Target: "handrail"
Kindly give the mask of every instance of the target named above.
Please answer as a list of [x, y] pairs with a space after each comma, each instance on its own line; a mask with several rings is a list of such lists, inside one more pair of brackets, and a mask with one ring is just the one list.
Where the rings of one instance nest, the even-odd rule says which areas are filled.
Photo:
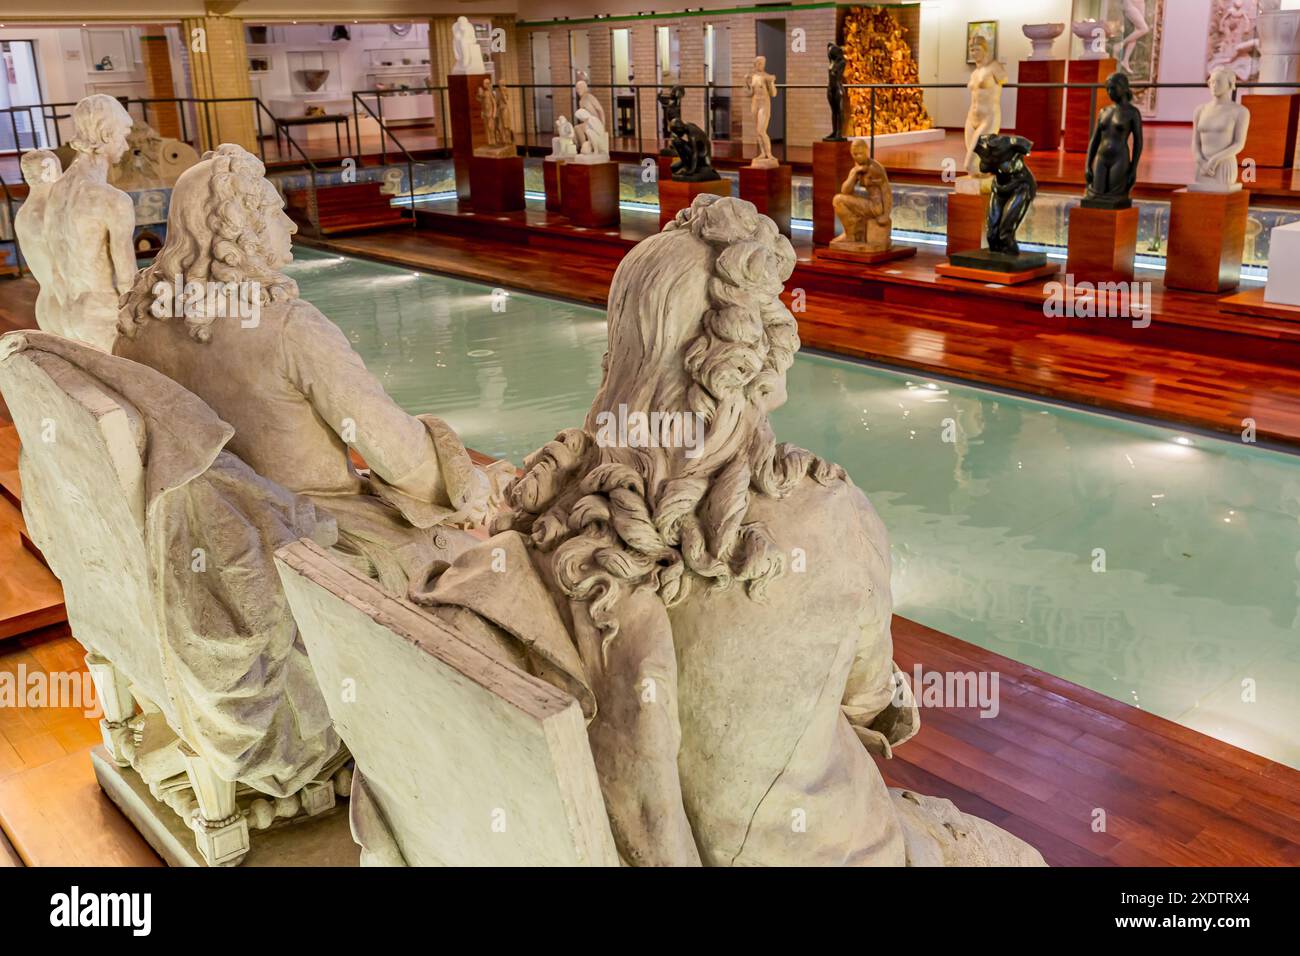
[[[356, 108], [359, 103], [378, 123], [381, 133], [381, 163], [387, 165], [386, 150], [386, 139], [390, 138], [406, 158], [408, 169], [408, 206], [411, 210], [411, 220], [413, 227], [417, 221], [414, 208], [414, 171], [415, 159], [402, 143], [388, 129], [382, 118], [382, 98], [380, 102], [380, 111], [378, 115], [361, 97], [365, 94], [355, 90], [352, 95], [353, 101], [354, 119], [357, 115]], [[360, 154], [360, 133], [359, 120], [357, 120], [357, 146]]]

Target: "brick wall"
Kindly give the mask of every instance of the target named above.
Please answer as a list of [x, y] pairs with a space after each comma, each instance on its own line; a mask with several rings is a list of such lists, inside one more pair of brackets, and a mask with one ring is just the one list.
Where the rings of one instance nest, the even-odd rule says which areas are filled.
[[[146, 28], [146, 34], [141, 36], [140, 43], [148, 98], [169, 98], [177, 96], [173, 78], [168, 40], [162, 27]], [[149, 123], [164, 137], [180, 139], [181, 133], [179, 117], [176, 105], [150, 105], [148, 113]]]
[[[207, 16], [182, 20], [182, 37], [189, 43], [195, 29], [204, 29], [206, 52], [195, 51], [190, 44], [191, 79], [194, 95], [198, 98], [251, 97], [243, 19], [219, 16]], [[223, 103], [211, 105], [205, 110], [201, 104], [196, 107], [196, 118], [202, 150], [210, 149], [221, 143], [235, 143], [253, 152], [257, 151], [254, 108], [245, 103]], [[209, 126], [213, 132], [209, 139]]]

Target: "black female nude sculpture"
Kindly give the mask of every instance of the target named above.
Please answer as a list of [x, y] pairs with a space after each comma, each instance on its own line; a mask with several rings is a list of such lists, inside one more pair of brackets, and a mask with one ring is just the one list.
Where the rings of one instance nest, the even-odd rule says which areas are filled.
[[832, 133], [823, 139], [829, 142], [839, 142], [847, 140], [843, 134], [844, 122], [844, 105], [846, 97], [844, 78], [846, 63], [844, 52], [839, 46], [832, 42], [827, 44], [827, 52], [829, 64], [828, 73], [827, 98], [830, 107], [833, 127]]
[[1113, 104], [1100, 113], [1090, 142], [1085, 179], [1087, 186], [1082, 205], [1089, 208], [1126, 209], [1131, 207], [1130, 193], [1136, 181], [1138, 163], [1143, 147], [1141, 112], [1132, 104], [1132, 94], [1127, 75], [1116, 72], [1106, 80], [1106, 90]]
[[677, 116], [670, 126], [671, 139], [670, 143], [679, 158], [671, 164], [671, 177], [674, 181], [685, 182], [700, 182], [717, 180], [722, 178], [711, 165], [711, 146], [708, 138], [700, 127], [695, 124], [685, 122]]

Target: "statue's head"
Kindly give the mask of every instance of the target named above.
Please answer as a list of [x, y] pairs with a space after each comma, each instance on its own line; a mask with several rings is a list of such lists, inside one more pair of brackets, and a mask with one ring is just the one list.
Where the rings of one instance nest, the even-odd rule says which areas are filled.
[[767, 416], [786, 399], [786, 374], [799, 347], [796, 322], [778, 297], [795, 264], [794, 250], [772, 221], [744, 200], [701, 195], [659, 234], [640, 242], [620, 263], [610, 288], [604, 376], [583, 427], [566, 430], [525, 462], [525, 473], [507, 490], [510, 507], [495, 527], [519, 530], [540, 550], [553, 551], [556, 580], [566, 594], [582, 603], [607, 640], [617, 634], [617, 604], [635, 589], [650, 588], [670, 607], [684, 599], [696, 581], [722, 586], [741, 581], [757, 599], [768, 582], [784, 572], [783, 554], [762, 527], [744, 520], [754, 494], [783, 498], [813, 468], [819, 481], [840, 473], [802, 450], [777, 444]]
[[863, 138], [855, 138], [850, 141], [850, 154], [854, 161], [858, 165], [867, 165], [871, 160], [869, 139]]
[[[237, 144], [222, 144], [180, 175], [171, 194], [166, 241], [151, 265], [140, 273], [132, 289], [124, 299], [121, 331], [130, 337], [153, 316], [151, 310], [156, 297], [153, 290], [157, 282], [172, 283], [178, 275], [181, 283], [254, 283], [258, 300], [263, 304], [295, 298], [299, 292], [296, 283], [279, 271], [292, 261], [292, 237], [297, 227], [284, 211], [284, 200], [266, 177], [262, 161]], [[199, 309], [184, 316], [192, 338], [209, 341], [214, 317]]]
[[579, 98], [580, 98], [586, 95], [588, 91], [588, 82], [584, 79], [578, 79], [575, 84], [575, 91]]
[[105, 158], [111, 166], [116, 164], [128, 149], [128, 134], [133, 122], [126, 110], [118, 100], [106, 94], [94, 94], [79, 101], [73, 111], [75, 134], [69, 145], [77, 152]]
[[1132, 102], [1133, 96], [1128, 76], [1120, 71], [1110, 75], [1106, 82], [1106, 91], [1112, 102], [1118, 104], [1127, 104]]
[[755, 57], [754, 64], [754, 68], [755, 72], [764, 72], [766, 64], [766, 56], [760, 55]]
[[29, 187], [33, 187], [50, 184], [57, 180], [63, 171], [57, 155], [52, 150], [44, 149], [34, 149], [23, 154], [20, 163], [20, 169], [25, 182]]
[[971, 39], [970, 47], [971, 57], [977, 65], [982, 66], [990, 62], [992, 55], [991, 47], [987, 38], [983, 34], [978, 34]]
[[1237, 76], [1230, 68], [1221, 67], [1214, 70], [1208, 79], [1208, 86], [1213, 95], [1217, 98], [1228, 96], [1237, 88]]
[[828, 59], [833, 65], [836, 61], [844, 59], [844, 54], [842, 48], [833, 42], [828, 42], [827, 47], [827, 53]]
[[574, 118], [580, 123], [585, 123], [590, 119], [592, 114], [584, 108], [580, 108], [574, 112]]
[[680, 137], [686, 137], [688, 134], [687, 124], [682, 120], [680, 116], [675, 116], [669, 121], [668, 128], [671, 133]]

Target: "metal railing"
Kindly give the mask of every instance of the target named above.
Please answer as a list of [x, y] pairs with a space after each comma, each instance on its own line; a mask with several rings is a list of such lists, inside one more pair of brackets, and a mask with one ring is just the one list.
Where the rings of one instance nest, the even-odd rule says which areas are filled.
[[[387, 165], [387, 140], [391, 139], [393, 143], [401, 152], [406, 161], [408, 169], [408, 184], [407, 205], [412, 210], [410, 218], [413, 227], [418, 223], [414, 210], [415, 177], [413, 172], [417, 162], [412, 154], [388, 128], [382, 118], [382, 95], [377, 96], [378, 112], [374, 109], [362, 98], [368, 91], [355, 91], [353, 95], [353, 112], [357, 138], [356, 143], [359, 156], [361, 152], [360, 123], [360, 115], [356, 109], [359, 105], [379, 124], [381, 144], [381, 164]], [[377, 91], [381, 94], [385, 91]]]

